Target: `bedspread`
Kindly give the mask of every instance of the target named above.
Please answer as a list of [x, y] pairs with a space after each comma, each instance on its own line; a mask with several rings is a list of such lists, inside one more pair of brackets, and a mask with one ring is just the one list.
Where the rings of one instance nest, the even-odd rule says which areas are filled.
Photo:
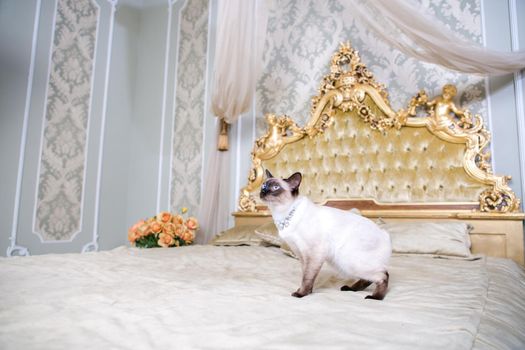
[[329, 266], [324, 266], [316, 282], [313, 294], [300, 299], [289, 296], [299, 286], [301, 269], [298, 261], [283, 254], [276, 248], [262, 247], [219, 247], [199, 245], [169, 249], [140, 249], [124, 247], [105, 252], [0, 258], [0, 349], [321, 349], [344, 349], [361, 348], [384, 349], [464, 349], [479, 348], [516, 349], [525, 347], [525, 272], [511, 260], [488, 258], [472, 261], [440, 259], [417, 256], [396, 256], [391, 259], [389, 291], [384, 301], [364, 300], [374, 286], [363, 292], [340, 292], [339, 287], [344, 284]]

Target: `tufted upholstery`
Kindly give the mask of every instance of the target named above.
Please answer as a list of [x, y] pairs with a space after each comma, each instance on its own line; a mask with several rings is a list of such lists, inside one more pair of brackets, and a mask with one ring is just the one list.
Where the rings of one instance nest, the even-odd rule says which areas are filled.
[[[269, 169], [275, 176], [286, 177], [297, 171], [303, 172], [303, 182], [301, 186], [301, 193], [307, 195], [316, 202], [322, 202], [331, 198], [372, 198], [382, 202], [476, 202], [484, 188], [481, 184], [468, 176], [463, 167], [465, 145], [446, 142], [439, 139], [423, 127], [404, 127], [399, 130], [391, 129], [384, 134], [371, 129], [355, 112], [343, 112], [338, 110], [334, 117], [334, 122], [324, 133], [312, 138], [307, 137], [287, 146], [275, 157], [262, 163], [264, 168]], [[369, 106], [377, 111], [376, 105]]]

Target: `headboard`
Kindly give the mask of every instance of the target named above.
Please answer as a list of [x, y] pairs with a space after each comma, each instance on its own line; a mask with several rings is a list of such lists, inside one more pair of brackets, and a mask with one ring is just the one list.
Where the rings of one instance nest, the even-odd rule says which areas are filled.
[[455, 85], [444, 85], [442, 95], [431, 99], [423, 90], [412, 98], [405, 110], [393, 111], [385, 87], [376, 82], [373, 75], [361, 61], [358, 52], [348, 44], [341, 44], [340, 49], [332, 57], [329, 74], [324, 77], [318, 95], [312, 98], [311, 116], [305, 127], [300, 127], [287, 115], [267, 114], [268, 132], [256, 140], [251, 154], [252, 164], [247, 185], [241, 190], [238, 212], [234, 213], [237, 224], [269, 220], [269, 212], [258, 198], [258, 192], [263, 180], [264, 169], [270, 169], [274, 175], [284, 177], [298, 170], [304, 175], [300, 191], [316, 202], [345, 209], [357, 207], [368, 217], [381, 217], [386, 220], [467, 220], [475, 227], [472, 234], [473, 250], [490, 255], [509, 257], [523, 265], [523, 213], [519, 212], [519, 200], [508, 185], [509, 177], [492, 174], [487, 147], [491, 138], [481, 117], [457, 107], [453, 101], [456, 91]]

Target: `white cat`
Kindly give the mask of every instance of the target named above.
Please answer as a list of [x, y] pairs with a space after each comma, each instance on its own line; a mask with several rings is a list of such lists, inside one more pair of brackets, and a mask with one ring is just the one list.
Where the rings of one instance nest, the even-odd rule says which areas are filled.
[[274, 178], [270, 172], [266, 170], [267, 179], [261, 187], [260, 198], [268, 205], [275, 223], [279, 231], [279, 236], [286, 242], [301, 261], [303, 274], [301, 287], [291, 296], [301, 297], [312, 293], [313, 285], [322, 265], [326, 261], [339, 270], [345, 278], [360, 279], [351, 286], [342, 286], [341, 290], [359, 291], [364, 289], [372, 283], [376, 284], [374, 292], [365, 298], [381, 300], [385, 297], [388, 287], [389, 276], [387, 269], [388, 262], [391, 255], [391, 244], [389, 234], [381, 229], [372, 221], [359, 215], [339, 209], [316, 205], [306, 197], [299, 195], [299, 186], [303, 176], [298, 172], [285, 179]]

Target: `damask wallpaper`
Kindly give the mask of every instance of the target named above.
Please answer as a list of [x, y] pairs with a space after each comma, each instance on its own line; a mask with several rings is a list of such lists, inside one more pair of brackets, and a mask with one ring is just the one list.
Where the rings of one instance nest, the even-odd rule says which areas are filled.
[[170, 203], [173, 211], [178, 212], [181, 207], [187, 207], [190, 213], [196, 213], [199, 206], [201, 180], [202, 158], [203, 121], [205, 101], [205, 90], [208, 25], [208, 0], [192, 0], [187, 2], [182, 10], [180, 22], [179, 55], [177, 64], [176, 101], [175, 118], [173, 134], [173, 150]]
[[[271, 112], [279, 114], [288, 114], [302, 125], [309, 118], [310, 98], [315, 95], [322, 77], [328, 73], [330, 57], [337, 49], [340, 42], [350, 41], [353, 47], [358, 49], [364, 62], [375, 75], [377, 80], [387, 86], [392, 105], [396, 110], [406, 105], [411, 97], [424, 88], [430, 96], [441, 93], [442, 84], [453, 83], [457, 85], [459, 98], [462, 105], [467, 105], [474, 112], [486, 115], [485, 94], [485, 82], [483, 78], [464, 75], [407, 57], [398, 51], [387, 46], [368, 32], [353, 15], [351, 6], [345, 0], [269, 0], [270, 9], [267, 36], [265, 46], [263, 74], [257, 85], [257, 126], [259, 135], [265, 130], [264, 114]], [[460, 36], [481, 43], [481, 15], [480, 0], [420, 0], [419, 4]]]
[[44, 241], [68, 240], [80, 230], [88, 125], [91, 96], [93, 66], [99, 10], [98, 5], [91, 0], [58, 0], [53, 38], [51, 62], [47, 91], [44, 128], [40, 159], [36, 212], [34, 229]]

